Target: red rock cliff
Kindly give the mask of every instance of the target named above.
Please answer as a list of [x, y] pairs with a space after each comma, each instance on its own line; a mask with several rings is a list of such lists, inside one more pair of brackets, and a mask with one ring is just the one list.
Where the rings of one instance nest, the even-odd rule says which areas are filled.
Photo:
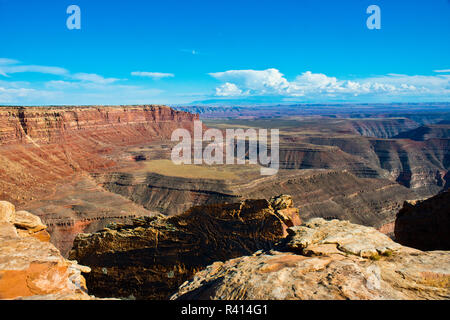
[[40, 192], [46, 192], [46, 185], [67, 177], [77, 171], [88, 171], [111, 167], [115, 164], [111, 157], [104, 157], [122, 146], [136, 145], [156, 139], [169, 139], [173, 130], [182, 127], [191, 129], [198, 115], [177, 111], [165, 106], [144, 105], [146, 106], [100, 106], [78, 107], [0, 107], [0, 197], [18, 204], [25, 202]]

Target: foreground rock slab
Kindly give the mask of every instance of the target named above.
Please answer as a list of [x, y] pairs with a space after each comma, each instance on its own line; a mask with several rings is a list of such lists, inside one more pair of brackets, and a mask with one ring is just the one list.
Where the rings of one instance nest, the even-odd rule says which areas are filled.
[[84, 300], [94, 298], [87, 294], [84, 277], [80, 274], [91, 270], [87, 267], [81, 266], [74, 261], [70, 261], [63, 258], [60, 253], [49, 241], [50, 237], [40, 219], [32, 214], [25, 211], [16, 212], [13, 205], [4, 201], [0, 201], [0, 299], [19, 299]]
[[369, 299], [450, 299], [450, 251], [424, 252], [397, 244], [385, 235], [372, 228], [336, 220], [327, 221], [318, 217], [302, 225], [290, 228], [288, 237], [274, 250], [257, 252], [250, 256], [241, 257], [222, 262], [215, 262], [202, 271], [195, 274], [192, 280], [185, 282], [170, 299], [223, 299], [227, 300], [248, 299]]
[[292, 208], [292, 199], [288, 196], [280, 196], [269, 200], [246, 200], [238, 203], [201, 206], [193, 208], [180, 215], [168, 218], [164, 217], [140, 218], [134, 219], [131, 225], [116, 224], [93, 234], [81, 234], [76, 237], [70, 257], [91, 268], [92, 272], [86, 275], [87, 283], [90, 292], [99, 297], [121, 297], [143, 299], [168, 299], [184, 281], [188, 280], [194, 273], [201, 270], [209, 264], [219, 260], [224, 261], [228, 259], [250, 254], [261, 249], [269, 250], [280, 240], [286, 236], [288, 227], [301, 223], [297, 209]]

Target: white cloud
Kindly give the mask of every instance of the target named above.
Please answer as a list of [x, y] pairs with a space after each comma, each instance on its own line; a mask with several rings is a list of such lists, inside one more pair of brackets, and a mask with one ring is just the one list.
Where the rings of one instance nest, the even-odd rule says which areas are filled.
[[417, 96], [421, 95], [440, 96], [446, 97], [450, 96], [450, 75], [437, 75], [433, 76], [392, 74], [349, 80], [331, 77], [321, 73], [314, 73], [307, 71], [299, 75], [294, 80], [289, 81], [275, 68], [263, 70], [231, 70], [223, 72], [210, 73], [211, 76], [225, 83], [216, 88], [216, 96], [239, 96], [244, 94], [255, 96], [273, 96], [317, 98], [331, 97], [344, 99], [348, 97], [367, 95]]
[[96, 74], [84, 73], [77, 73], [73, 75], [72, 74], [71, 78], [78, 80], [96, 83], [101, 84], [109, 84], [117, 81], [121, 79], [113, 78], [105, 78], [101, 76]]
[[132, 77], [133, 76], [148, 77], [154, 79], [160, 79], [168, 77], [174, 77], [174, 74], [170, 73], [151, 72], [134, 71], [136, 72], [131, 72]]
[[233, 70], [222, 72], [210, 73], [208, 74], [219, 80], [234, 84], [238, 86], [260, 94], [278, 94], [283, 92], [288, 89], [289, 83], [277, 69], [270, 68], [272, 69], [260, 70]]
[[80, 88], [80, 83], [78, 82], [69, 81], [57, 80], [53, 80], [46, 82], [45, 85], [47, 88], [58, 89]]
[[226, 82], [228, 83], [226, 83], [216, 88], [216, 95], [219, 96], [238, 96], [245, 95], [242, 90], [238, 88], [235, 84]]
[[444, 69], [440, 70], [434, 70], [434, 72], [439, 73], [450, 73], [450, 69]]
[[12, 88], [0, 87], [0, 103], [5, 104], [15, 104], [19, 102], [19, 101], [23, 104], [34, 102], [38, 100], [43, 100], [48, 99], [55, 96], [55, 93], [48, 91], [29, 88]]
[[[8, 81], [0, 79], [0, 104], [32, 105], [53, 104], [120, 104], [159, 103], [167, 103], [168, 101], [162, 100], [161, 95], [165, 91], [155, 88], [150, 88], [142, 86], [138, 86], [118, 84], [117, 82], [125, 79], [111, 78], [107, 78], [94, 73], [71, 73], [67, 70], [63, 68], [31, 65], [22, 65], [18, 61], [4, 58], [0, 58], [0, 74], [6, 76]], [[22, 72], [36, 72], [63, 76], [49, 81], [36, 80], [31, 82], [19, 81], [9, 81], [11, 78], [10, 74], [19, 73]]]
[[19, 61], [12, 59], [4, 58], [0, 58], [0, 65], [6, 65], [15, 64], [19, 63]]
[[[4, 58], [0, 58], [0, 74], [6, 77], [10, 77], [10, 74], [30, 72], [63, 76], [67, 78], [84, 82], [99, 84], [110, 84], [122, 79], [112, 78], [106, 78], [100, 75], [91, 73], [80, 73], [70, 74], [70, 72], [64, 68], [51, 66], [31, 65], [19, 65], [20, 62], [16, 60]], [[66, 87], [74, 87], [79, 85], [75, 82], [70, 82], [59, 80], [54, 80], [47, 83], [47, 86], [54, 87], [58, 86], [59, 87], [65, 86]]]
[[0, 58], [0, 75], [7, 76], [11, 74], [28, 72], [48, 74], [57, 75], [65, 75], [69, 73], [66, 69], [58, 67], [49, 66], [31, 65], [18, 65], [19, 61], [11, 59], [4, 58]]

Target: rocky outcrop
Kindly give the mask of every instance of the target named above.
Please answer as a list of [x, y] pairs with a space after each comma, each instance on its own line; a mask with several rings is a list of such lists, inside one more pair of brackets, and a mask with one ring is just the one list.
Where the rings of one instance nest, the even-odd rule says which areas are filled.
[[395, 223], [395, 237], [396, 241], [404, 245], [422, 250], [450, 250], [450, 191], [446, 191], [431, 198], [423, 201], [415, 202], [406, 202], [397, 215]]
[[250, 254], [259, 249], [271, 249], [275, 243], [286, 236], [288, 227], [300, 223], [297, 209], [292, 207], [292, 199], [288, 196], [280, 196], [269, 200], [245, 200], [238, 203], [201, 206], [194, 207], [182, 214], [168, 218], [163, 216], [134, 219], [132, 224], [116, 224], [95, 233], [77, 235], [70, 257], [91, 268], [92, 272], [87, 275], [87, 284], [90, 292], [99, 297], [134, 297], [140, 299], [167, 299], [185, 281], [195, 273], [214, 261], [224, 260]]
[[85, 281], [80, 272], [89, 272], [89, 268], [63, 258], [55, 247], [49, 241], [49, 234], [45, 231], [46, 227], [39, 218], [25, 211], [15, 211], [15, 207], [10, 202], [0, 201], [0, 299], [45, 299], [56, 300], [60, 299], [69, 300], [74, 299], [78, 300], [93, 299], [87, 293]]
[[318, 299], [363, 299], [367, 300], [384, 299], [450, 299], [450, 253], [443, 251], [425, 252], [402, 246], [374, 229], [337, 220], [327, 221], [319, 217], [299, 226], [288, 229], [289, 235], [275, 250], [257, 252], [250, 256], [241, 257], [223, 262], [215, 262], [183, 284], [170, 299], [219, 299], [223, 300], [252, 299], [291, 299], [295, 300]]

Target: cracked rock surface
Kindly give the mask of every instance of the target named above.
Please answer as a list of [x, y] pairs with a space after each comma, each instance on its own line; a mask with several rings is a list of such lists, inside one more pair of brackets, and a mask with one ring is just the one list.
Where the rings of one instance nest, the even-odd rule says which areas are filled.
[[170, 299], [355, 299], [450, 299], [450, 253], [446, 251], [425, 252], [399, 245], [383, 234], [372, 228], [336, 220], [327, 221], [318, 217], [302, 225], [289, 228], [287, 238], [274, 250], [257, 252], [250, 256], [241, 257], [223, 262], [216, 262], [196, 274], [192, 280], [185, 282]]

